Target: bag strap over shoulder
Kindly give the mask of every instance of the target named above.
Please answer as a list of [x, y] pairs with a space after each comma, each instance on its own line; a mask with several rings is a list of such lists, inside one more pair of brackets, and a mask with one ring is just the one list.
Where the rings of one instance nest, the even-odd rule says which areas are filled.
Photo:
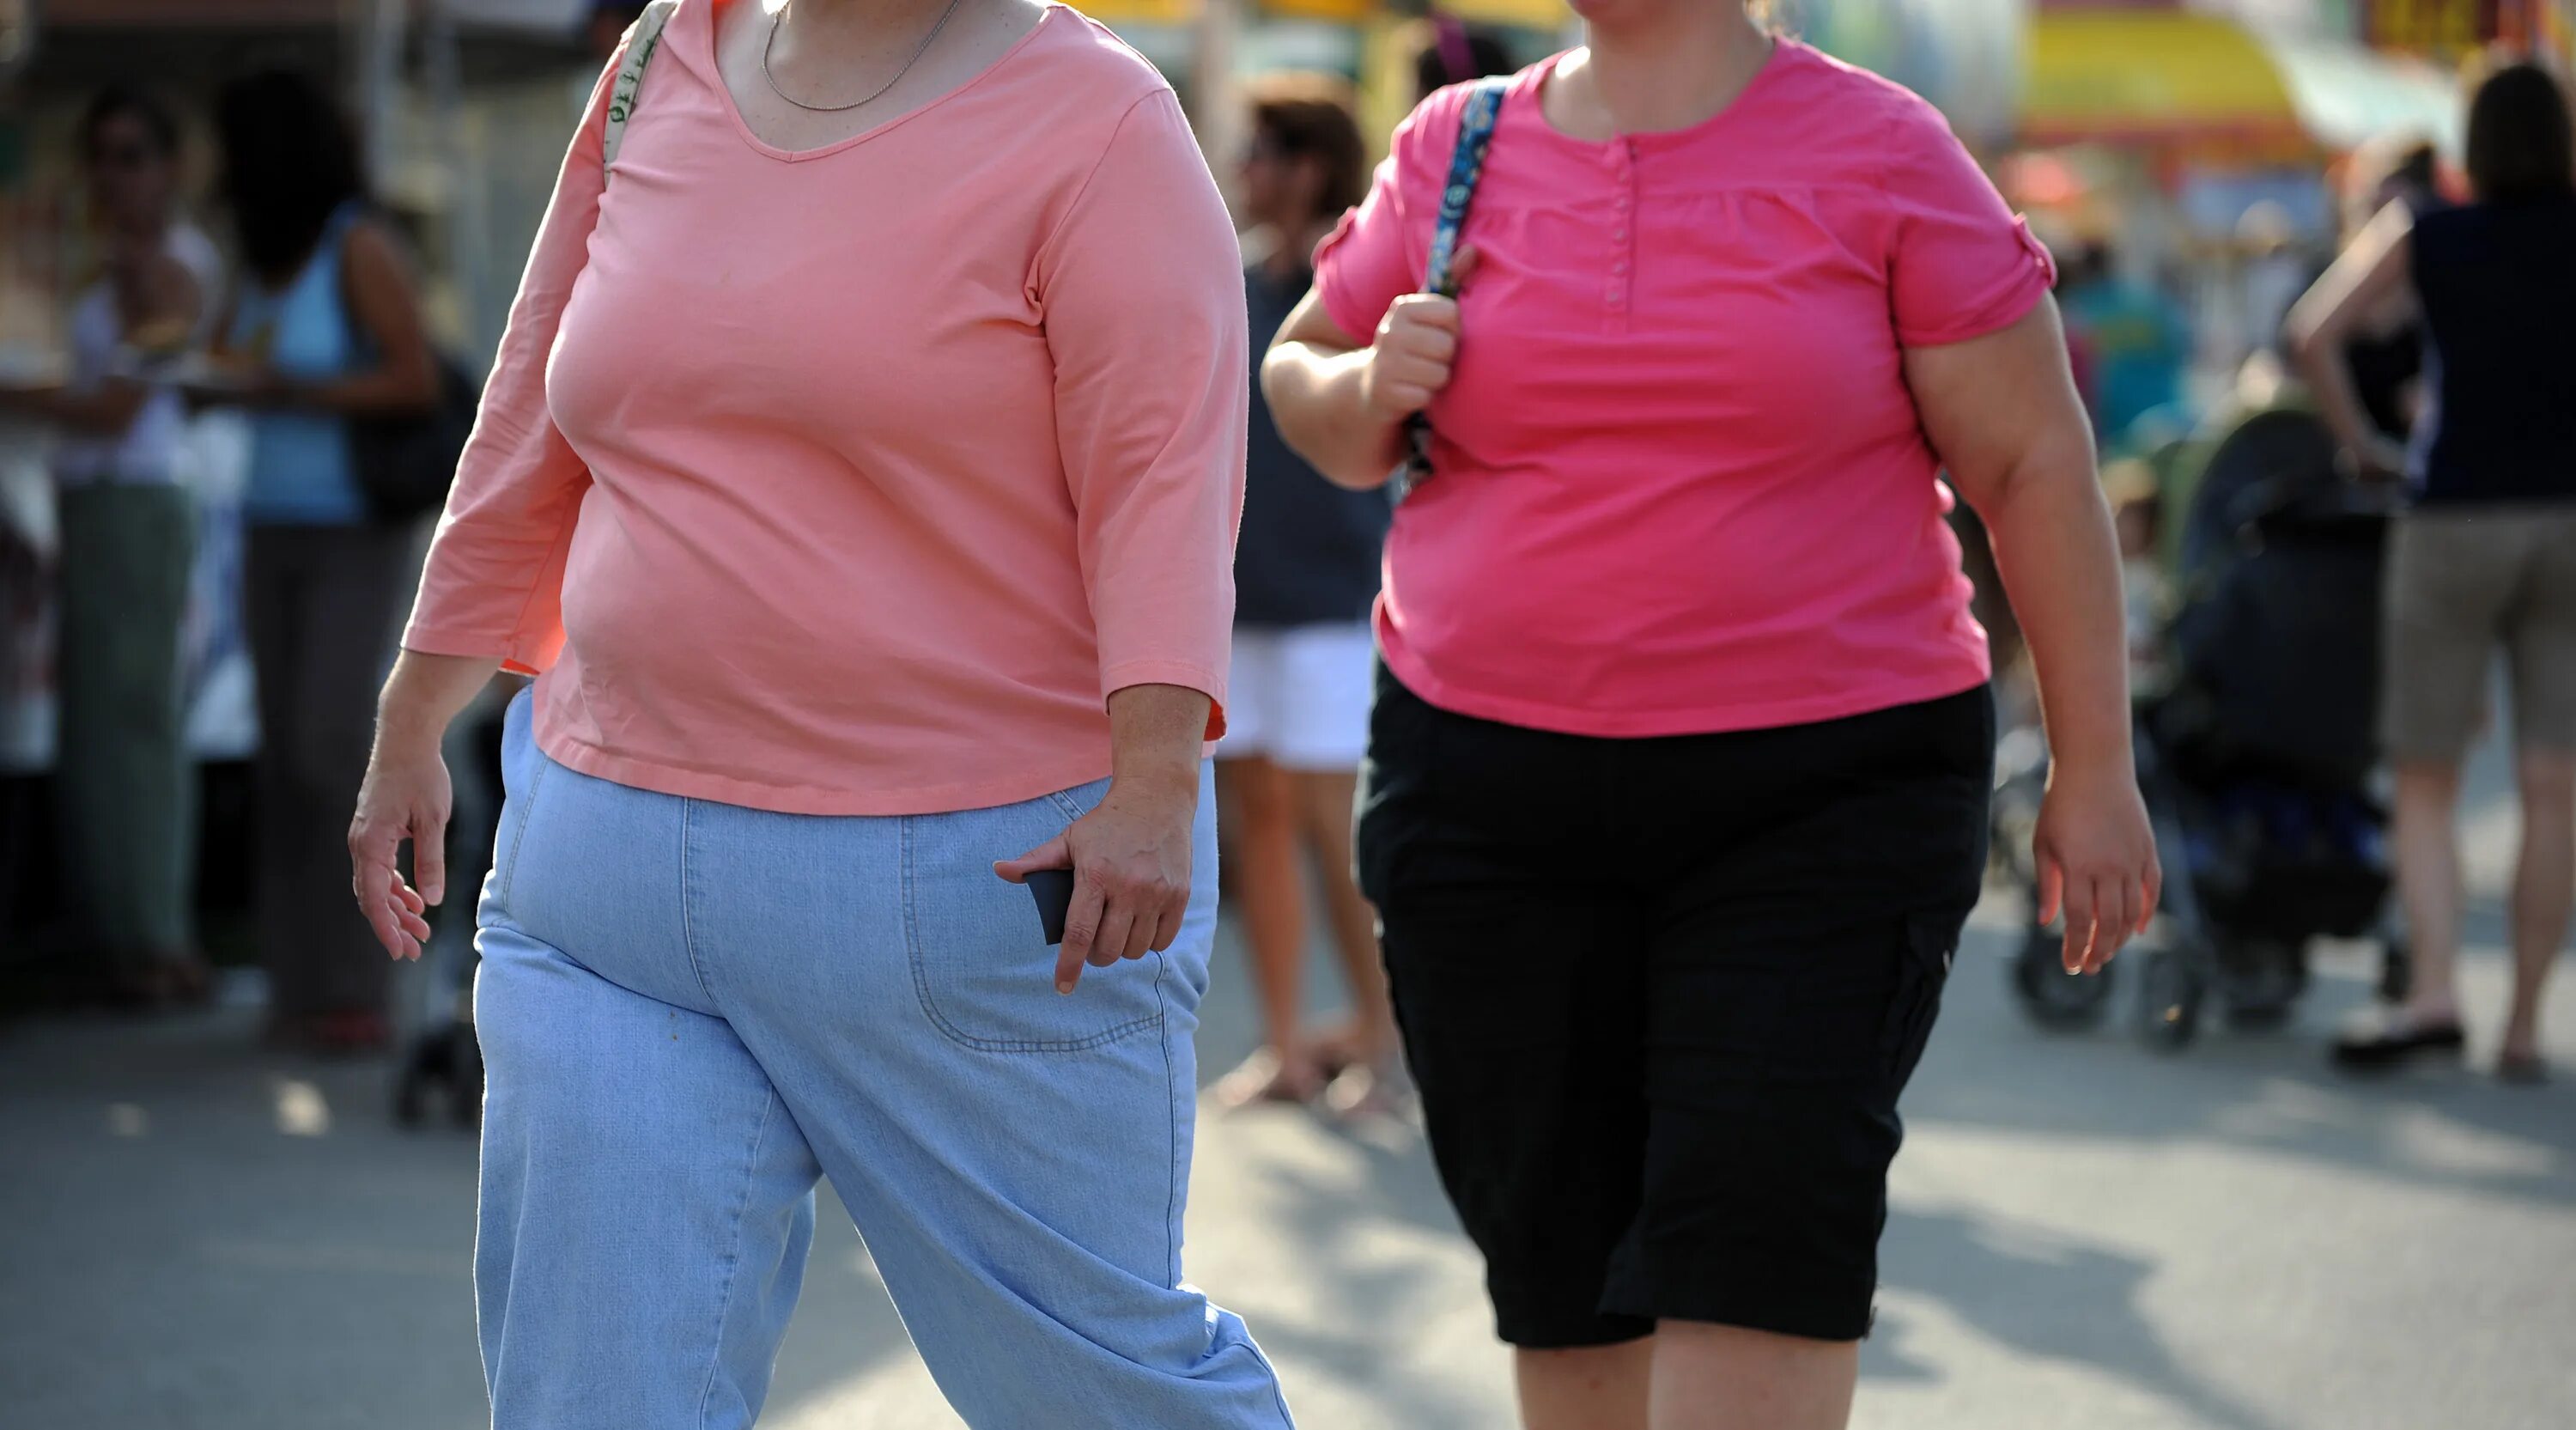
[[[1478, 186], [1509, 81], [1507, 77], [1491, 77], [1478, 81], [1470, 90], [1461, 111], [1461, 122], [1429, 247], [1423, 292], [1454, 298], [1458, 288], [1452, 269], [1456, 248]], [[1429, 476], [1431, 432], [1427, 419], [1418, 413], [1407, 423], [1407, 463], [1397, 475], [1401, 490], [1407, 490]]]
[[627, 126], [637, 104], [643, 79], [679, 0], [652, 0], [632, 25], [624, 45], [621, 63], [613, 81], [605, 118], [603, 141], [603, 165], [613, 165], [619, 153]]

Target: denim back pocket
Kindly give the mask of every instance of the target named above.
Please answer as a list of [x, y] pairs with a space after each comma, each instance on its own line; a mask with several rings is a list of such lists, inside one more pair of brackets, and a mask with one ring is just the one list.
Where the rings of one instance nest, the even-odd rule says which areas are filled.
[[1000, 880], [991, 866], [1041, 845], [1096, 805], [1108, 787], [1102, 782], [1010, 806], [904, 819], [901, 840], [903, 920], [911, 973], [923, 1012], [945, 1037], [968, 1048], [995, 1053], [1067, 1053], [1096, 1048], [1163, 1025], [1162, 954], [1084, 969], [1075, 993], [1061, 996], [1053, 987], [1058, 949], [1045, 944], [1036, 905], [1026, 888]]
[[551, 764], [538, 747], [533, 732], [533, 685], [518, 691], [505, 710], [501, 763], [504, 802], [496, 827], [485, 897], [495, 913], [505, 913], [514, 884], [519, 852], [537, 798]]

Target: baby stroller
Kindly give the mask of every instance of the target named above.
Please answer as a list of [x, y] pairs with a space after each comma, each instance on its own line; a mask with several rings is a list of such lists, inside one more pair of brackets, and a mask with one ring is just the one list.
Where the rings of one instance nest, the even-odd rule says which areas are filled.
[[[2139, 705], [2135, 735], [2139, 774], [2167, 881], [2151, 934], [2114, 966], [2137, 969], [2140, 1028], [2157, 1045], [2177, 1049], [2192, 1040], [2213, 995], [2235, 1027], [2274, 1027], [2287, 1021], [2308, 981], [2308, 946], [2317, 938], [2383, 938], [2382, 996], [2401, 997], [2410, 971], [2406, 949], [2390, 932], [2385, 813], [2372, 794], [2381, 561], [2395, 494], [2342, 480], [2333, 441], [2310, 413], [2276, 409], [2251, 416], [2213, 451], [2181, 531], [2181, 605], [2167, 629], [2172, 685]], [[2114, 977], [2070, 978], [2060, 967], [2060, 936], [2033, 926], [2012, 966], [2013, 984], [2030, 1016], [2045, 1027], [2088, 1027], [2106, 1014]], [[2029, 888], [2028, 834], [2045, 781], [2045, 755], [2033, 737], [2000, 752], [1996, 819], [1999, 848], [2017, 851], [2018, 873]]]

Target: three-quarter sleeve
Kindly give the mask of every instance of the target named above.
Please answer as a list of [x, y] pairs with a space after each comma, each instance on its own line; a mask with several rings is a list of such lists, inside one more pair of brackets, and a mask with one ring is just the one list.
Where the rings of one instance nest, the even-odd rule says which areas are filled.
[[1897, 115], [1887, 145], [1888, 163], [1883, 182], [1890, 209], [1887, 267], [1897, 339], [1908, 348], [1960, 342], [1999, 330], [2024, 317], [2052, 287], [2056, 275], [2050, 255], [2013, 212], [1936, 110], [1916, 100]]
[[561, 585], [573, 528], [591, 477], [550, 416], [545, 371], [569, 293], [584, 268], [604, 186], [603, 148], [606, 101], [619, 62], [613, 58], [585, 109], [534, 244], [448, 500], [431, 546], [403, 645], [427, 654], [499, 658], [510, 669], [534, 674], [550, 666], [562, 647]]
[[1137, 684], [1173, 684], [1205, 692], [1217, 703], [1209, 735], [1220, 733], [1233, 608], [1232, 559], [1242, 497], [1249, 390], [1247, 316], [1238, 240], [1190, 129], [1169, 90], [1156, 90], [1128, 110], [1067, 213], [1039, 251], [1032, 277], [1054, 366], [1054, 401], [1060, 455], [1077, 520], [1079, 558], [1097, 636], [1102, 695]]

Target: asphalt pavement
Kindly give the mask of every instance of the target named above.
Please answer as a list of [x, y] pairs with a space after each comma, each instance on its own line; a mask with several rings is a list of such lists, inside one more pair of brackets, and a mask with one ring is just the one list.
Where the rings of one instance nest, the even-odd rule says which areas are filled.
[[[2478, 904], [2465, 992], [2479, 1028], [2468, 1066], [2357, 1083], [2327, 1070], [2319, 1046], [2335, 1019], [2368, 998], [2369, 958], [2335, 949], [2293, 1027], [2260, 1035], [2216, 1029], [2180, 1056], [2150, 1051], [2119, 1019], [2092, 1034], [2044, 1034], [2026, 1023], [2004, 986], [2015, 909], [2000, 898], [1980, 913], [1907, 1108], [1911, 1136], [1895, 1178], [1878, 1333], [1866, 1348], [1857, 1427], [1887, 1430], [2559, 1430], [2576, 1425], [2576, 977], [2561, 976], [2550, 1008], [2556, 1084], [2508, 1089], [2484, 1074], [2506, 986], [2495, 900], [2511, 826], [2490, 781], [2471, 828]], [[48, 1430], [464, 1430], [484, 1422], [469, 1288], [475, 1155], [463, 1133], [391, 1126], [387, 1068], [314, 1063], [255, 1047], [255, 1011], [236, 1007], [153, 1024], [63, 1018], [0, 1028], [0, 1426]], [[1309, 1430], [1501, 1430], [1511, 1424], [1506, 1355], [1492, 1341], [1476, 1263], [1441, 1199], [1417, 1133], [1399, 1120], [1342, 1123], [1300, 1110], [1203, 1111], [1187, 1259], [1191, 1278], [1251, 1321]], [[827, 1197], [823, 1229], [764, 1424], [790, 1430], [954, 1428], [847, 1222]], [[1252, 1042], [1248, 983], [1229, 931], [1202, 1039], [1202, 1077], [1220, 1075]]]

